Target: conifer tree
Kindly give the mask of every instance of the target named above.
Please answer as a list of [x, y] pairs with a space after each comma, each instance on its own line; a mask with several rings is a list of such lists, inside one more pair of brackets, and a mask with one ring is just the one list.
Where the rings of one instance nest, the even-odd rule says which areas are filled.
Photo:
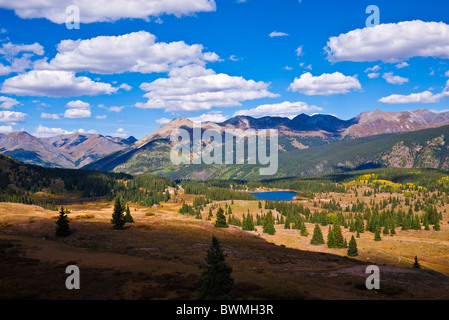
[[332, 232], [333, 234], [334, 247], [337, 248], [343, 248], [345, 247], [344, 243], [344, 239], [343, 237], [341, 228], [339, 224], [336, 224], [333, 228]]
[[111, 222], [113, 225], [113, 229], [117, 230], [121, 230], [124, 228], [125, 222], [123, 211], [124, 211], [119, 198], [116, 198], [115, 201]]
[[381, 237], [380, 232], [380, 228], [377, 228], [375, 232], [374, 240], [376, 241], [380, 241], [382, 240]]
[[206, 259], [206, 264], [201, 264], [199, 269], [203, 270], [199, 279], [200, 289], [198, 299], [203, 300], [227, 300], [232, 298], [229, 294], [233, 286], [234, 282], [231, 276], [232, 272], [232, 267], [225, 262], [225, 254], [224, 254], [219, 241], [215, 236], [213, 236], [211, 245], [207, 251]]
[[436, 231], [440, 231], [440, 224], [439, 219], [436, 219], [434, 224], [433, 229]]
[[62, 206], [60, 210], [59, 209], [59, 214], [57, 219], [56, 224], [57, 225], [55, 235], [58, 237], [65, 237], [69, 235], [71, 233], [69, 225], [69, 220], [67, 216], [67, 210], [66, 212]]
[[358, 255], [357, 243], [356, 241], [353, 235], [352, 235], [351, 239], [349, 243], [348, 251], [347, 255], [351, 257], [359, 256]]
[[315, 224], [313, 235], [311, 240], [311, 244], [314, 245], [320, 245], [325, 244], [325, 243], [321, 229], [319, 225], [317, 224]]
[[227, 222], [226, 223], [226, 218], [224, 214], [224, 211], [220, 206], [217, 212], [216, 217], [215, 227], [220, 228], [228, 228], [229, 226]]
[[126, 213], [124, 218], [126, 223], [132, 223], [134, 222], [133, 218], [130, 213], [129, 205], [126, 205], [126, 209], [125, 211]]
[[274, 235], [276, 231], [274, 227], [274, 221], [271, 210], [269, 210], [265, 216], [263, 223], [263, 232], [268, 234], [270, 235]]
[[416, 257], [415, 255], [415, 260], [413, 266], [414, 269], [420, 269], [421, 267], [418, 261], [417, 255]]
[[335, 248], [335, 244], [333, 235], [333, 231], [331, 225], [329, 225], [327, 240], [327, 244], [328, 248]]
[[309, 234], [305, 225], [305, 223], [302, 223], [301, 226], [300, 231], [300, 235], [305, 237], [309, 236], [307, 235]]

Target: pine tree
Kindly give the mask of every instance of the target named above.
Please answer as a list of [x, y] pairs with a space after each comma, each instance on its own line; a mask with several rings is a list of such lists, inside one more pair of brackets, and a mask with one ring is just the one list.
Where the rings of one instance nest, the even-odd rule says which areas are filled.
[[418, 261], [417, 255], [416, 257], [415, 255], [415, 260], [413, 266], [414, 269], [420, 269], [421, 267]]
[[114, 209], [113, 211], [111, 223], [113, 224], [113, 229], [117, 230], [121, 230], [124, 228], [125, 222], [123, 211], [124, 211], [119, 198], [115, 199]]
[[199, 281], [201, 288], [197, 299], [204, 300], [227, 300], [232, 298], [229, 294], [235, 281], [231, 278], [232, 268], [225, 261], [225, 256], [218, 240], [215, 236], [213, 236], [211, 245], [207, 251], [206, 264], [201, 264], [200, 268], [202, 271]]
[[129, 205], [126, 205], [126, 209], [125, 211], [126, 213], [124, 218], [126, 223], [132, 223], [134, 222], [133, 218], [130, 213]]
[[229, 226], [227, 222], [226, 223], [226, 218], [224, 214], [224, 210], [220, 207], [217, 212], [216, 217], [215, 227], [220, 228], [228, 228]]
[[349, 243], [348, 251], [347, 255], [351, 257], [359, 256], [358, 255], [357, 243], [356, 241], [353, 235], [352, 235], [351, 239]]
[[328, 248], [335, 248], [335, 243], [333, 235], [333, 231], [331, 225], [329, 225], [327, 240], [327, 244]]
[[263, 232], [269, 234], [269, 235], [273, 235], [277, 232], [276, 231], [274, 227], [274, 221], [271, 210], [269, 210], [265, 216], [263, 223]]
[[321, 229], [319, 225], [317, 224], [315, 224], [315, 226], [313, 234], [311, 241], [311, 244], [314, 245], [320, 245], [325, 244], [325, 243]]
[[65, 211], [63, 207], [61, 207], [56, 223], [57, 226], [56, 229], [55, 235], [58, 237], [65, 237], [71, 234], [69, 223], [70, 222], [67, 216], [67, 212]]
[[433, 229], [436, 231], [440, 231], [440, 224], [439, 219], [436, 219], [434, 224]]
[[339, 224], [336, 224], [333, 228], [332, 232], [333, 234], [334, 247], [337, 248], [345, 248], [344, 241], [341, 228]]
[[300, 229], [300, 235], [305, 237], [309, 236], [307, 235], [309, 234], [305, 225], [305, 223], [302, 223]]
[[376, 241], [380, 241], [382, 240], [381, 237], [380, 232], [380, 228], [377, 228], [375, 232], [374, 240]]

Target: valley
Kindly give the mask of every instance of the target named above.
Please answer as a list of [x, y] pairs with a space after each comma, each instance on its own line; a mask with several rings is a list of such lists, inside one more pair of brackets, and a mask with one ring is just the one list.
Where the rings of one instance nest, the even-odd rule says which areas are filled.
[[[0, 253], [2, 257], [0, 284], [5, 298], [62, 299], [195, 299], [199, 286], [200, 265], [203, 261], [212, 236], [219, 238], [226, 255], [226, 261], [233, 269], [234, 286], [231, 293], [235, 299], [433, 299], [446, 299], [449, 286], [449, 223], [448, 172], [425, 169], [378, 169], [334, 175], [252, 182], [236, 180], [182, 181], [175, 185], [169, 180], [158, 180], [121, 176], [112, 187], [112, 193], [127, 197], [126, 187], [147, 185], [147, 190], [163, 190], [170, 195], [149, 202], [144, 197], [127, 200], [134, 222], [125, 224], [125, 230], [112, 230], [111, 220], [114, 204], [110, 197], [80, 201], [81, 193], [75, 191], [69, 197], [59, 194], [57, 205], [67, 209], [71, 232], [70, 236], [59, 238], [54, 234], [57, 211], [45, 209], [37, 205], [5, 202], [0, 204]], [[347, 248], [333, 248], [326, 244], [312, 246], [311, 241], [316, 224], [321, 228], [324, 239], [327, 243], [329, 226], [341, 225], [343, 239], [357, 238], [358, 256], [349, 257]], [[296, 200], [286, 202], [260, 201], [242, 191], [290, 189], [298, 192]], [[82, 276], [82, 294], [64, 289], [64, 267], [70, 264], [79, 266]], [[366, 266], [379, 265], [381, 272], [381, 290], [367, 290], [364, 286]], [[220, 208], [224, 210], [228, 228], [216, 228], [217, 213]], [[51, 196], [51, 187], [39, 190], [40, 197]], [[250, 216], [254, 218], [252, 232], [243, 221]], [[265, 230], [269, 215], [275, 232]], [[413, 268], [414, 256], [419, 258], [420, 269]], [[381, 231], [381, 241], [374, 241], [377, 230]], [[353, 223], [363, 220], [363, 231]], [[191, 209], [184, 213], [181, 209], [186, 206]], [[417, 217], [420, 227], [414, 228]], [[45, 291], [38, 289], [45, 283]], [[156, 186], [163, 182], [163, 189]]]

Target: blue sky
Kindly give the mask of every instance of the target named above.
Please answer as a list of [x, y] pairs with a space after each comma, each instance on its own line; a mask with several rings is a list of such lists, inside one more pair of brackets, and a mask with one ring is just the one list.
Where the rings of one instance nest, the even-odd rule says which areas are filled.
[[[180, 0], [173, 6], [173, 1], [135, 0], [133, 6], [119, 0], [116, 7], [107, 6], [105, 0], [77, 0], [81, 21], [79, 29], [68, 29], [65, 23], [67, 6], [74, 2], [67, 0], [43, 0], [39, 8], [30, 0], [16, 2], [0, 0], [0, 132], [6, 133], [22, 129], [38, 136], [47, 136], [76, 131], [97, 132], [106, 135], [143, 137], [171, 119], [181, 116], [194, 119], [222, 121], [238, 114], [255, 116], [274, 115], [293, 117], [297, 113], [325, 113], [348, 119], [364, 111], [398, 111], [424, 108], [439, 111], [448, 109], [449, 49], [449, 4], [442, 1], [406, 1], [248, 0]], [[378, 5], [381, 25], [368, 28], [365, 22], [369, 15], [365, 11], [368, 5]]]

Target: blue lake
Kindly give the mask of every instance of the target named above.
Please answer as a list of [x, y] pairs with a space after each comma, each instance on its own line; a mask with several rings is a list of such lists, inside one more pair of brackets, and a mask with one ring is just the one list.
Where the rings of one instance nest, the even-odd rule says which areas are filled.
[[259, 200], [263, 200], [276, 201], [277, 198], [280, 201], [288, 201], [293, 200], [293, 199], [297, 194], [296, 192], [288, 191], [272, 191], [268, 192], [259, 192], [249, 193], [251, 194], [258, 198]]

